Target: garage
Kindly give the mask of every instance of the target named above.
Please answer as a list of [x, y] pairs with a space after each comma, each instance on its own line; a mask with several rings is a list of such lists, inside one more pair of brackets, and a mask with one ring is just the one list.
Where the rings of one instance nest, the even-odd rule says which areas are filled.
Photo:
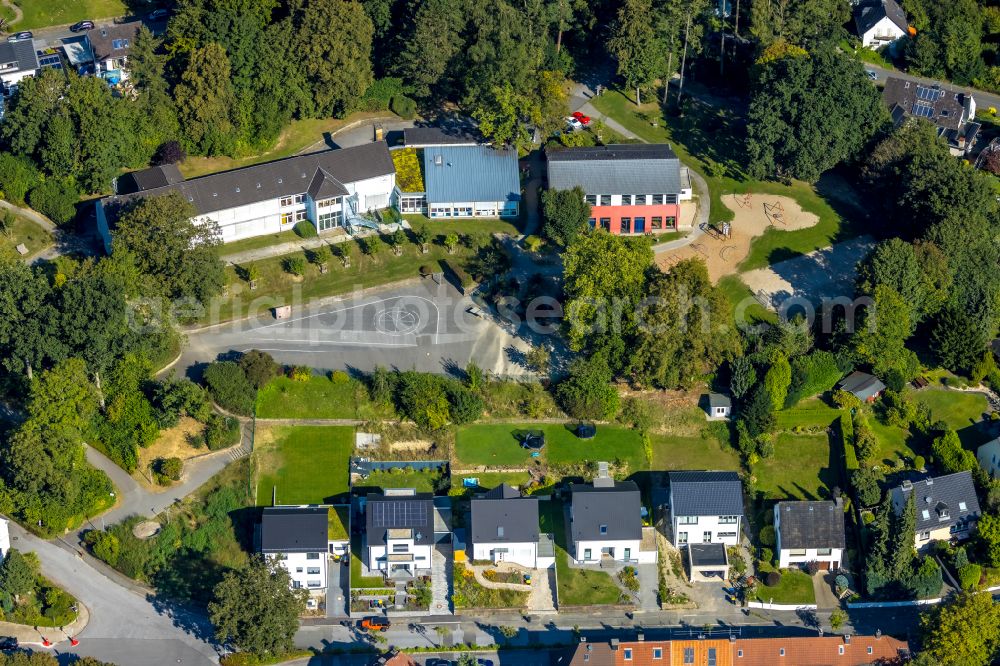
[[689, 564], [690, 580], [694, 582], [709, 582], [729, 579], [729, 563], [725, 545], [720, 543], [705, 543], [703, 544], [691, 544], [687, 546]]

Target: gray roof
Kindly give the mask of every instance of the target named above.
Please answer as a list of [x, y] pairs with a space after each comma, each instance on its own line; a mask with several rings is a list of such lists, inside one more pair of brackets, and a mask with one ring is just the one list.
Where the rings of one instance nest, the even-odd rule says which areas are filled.
[[87, 32], [86, 36], [91, 48], [94, 58], [98, 62], [112, 58], [119, 58], [127, 55], [135, 40], [142, 22], [137, 20], [127, 23], [115, 25], [106, 25], [98, 26]]
[[328, 509], [324, 507], [269, 507], [263, 509], [261, 525], [261, 551], [265, 553], [292, 552], [326, 552], [328, 544]]
[[343, 184], [331, 175], [324, 169], [320, 167], [316, 171], [312, 181], [307, 191], [310, 197], [314, 200], [319, 200], [339, 196], [348, 196], [349, 192]]
[[[570, 484], [572, 516], [571, 530], [573, 542], [585, 541], [632, 540], [641, 539], [641, 501], [638, 487], [633, 481], [622, 481], [608, 487], [598, 487], [588, 484]], [[600, 532], [603, 525], [605, 533]]]
[[404, 145], [408, 147], [421, 147], [451, 145], [476, 145], [482, 142], [482, 137], [474, 128], [459, 126], [453, 127], [417, 127], [403, 129]]
[[777, 523], [780, 534], [780, 544], [782, 549], [832, 548], [846, 549], [844, 511], [843, 506], [831, 501], [786, 501], [777, 503], [774, 510], [779, 517]]
[[438, 146], [424, 149], [424, 174], [427, 203], [520, 201], [520, 194], [517, 154], [513, 148], [494, 149], [488, 146]]
[[119, 177], [116, 192], [123, 194], [133, 193], [157, 188], [178, 183], [185, 179], [175, 164], [167, 164], [130, 172]]
[[341, 183], [349, 183], [396, 173], [386, 142], [374, 142], [355, 147], [322, 151], [204, 176], [149, 190], [133, 195], [105, 197], [101, 202], [109, 212], [110, 219], [116, 217], [116, 209], [139, 198], [157, 196], [176, 191], [194, 206], [198, 214], [204, 214], [282, 197], [306, 193], [320, 168]]
[[858, 4], [854, 10], [854, 17], [858, 35], [862, 36], [886, 16], [905, 33], [909, 30], [904, 10], [893, 0], [867, 0]]
[[37, 70], [39, 66], [34, 40], [28, 39], [12, 42], [0, 41], [0, 68], [4, 74]]
[[897, 513], [903, 510], [911, 494], [915, 496], [916, 516], [916, 532], [954, 525], [974, 522], [981, 513], [971, 473], [968, 471], [912, 482], [910, 489], [900, 486], [892, 489], [892, 498], [894, 509]]
[[529, 497], [523, 497], [511, 487], [504, 484], [481, 497], [471, 501], [471, 522], [470, 535], [471, 543], [537, 543], [539, 535], [538, 499]]
[[701, 544], [690, 544], [687, 546], [691, 567], [724, 566], [728, 564], [728, 560], [726, 546], [721, 543], [705, 543]]
[[866, 400], [875, 396], [887, 388], [878, 378], [870, 374], [859, 371], [855, 371], [849, 375], [837, 384], [837, 388], [852, 394], [862, 400]]
[[550, 189], [565, 190], [580, 186], [587, 194], [675, 194], [681, 191], [680, 162], [668, 144], [620, 144], [596, 147], [553, 149], [547, 152], [548, 185]]
[[898, 107], [908, 116], [920, 117], [931, 122], [940, 128], [958, 130], [965, 124], [967, 93], [958, 89], [946, 88], [937, 84], [931, 85], [908, 81], [894, 77], [887, 77], [882, 95], [883, 101], [891, 113]]
[[434, 514], [433, 495], [429, 493], [417, 493], [409, 496], [387, 496], [379, 494], [370, 494], [366, 496], [365, 518], [367, 540], [369, 544], [385, 543], [388, 529], [413, 529], [415, 543], [423, 546], [434, 542]]
[[727, 395], [716, 393], [708, 393], [708, 400], [709, 404], [711, 408], [719, 407], [732, 407], [731, 399]]
[[744, 512], [743, 505], [742, 484], [737, 473], [730, 471], [682, 471], [668, 473], [670, 487], [671, 509], [672, 516], [728, 516], [733, 515], [742, 516]]

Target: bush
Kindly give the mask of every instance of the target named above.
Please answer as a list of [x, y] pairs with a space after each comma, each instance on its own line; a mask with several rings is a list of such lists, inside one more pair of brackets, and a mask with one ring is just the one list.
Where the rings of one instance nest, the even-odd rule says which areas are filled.
[[308, 239], [317, 237], [318, 233], [314, 225], [309, 220], [304, 220], [294, 224], [293, 231], [301, 238]]
[[284, 268], [286, 272], [299, 277], [303, 276], [305, 272], [307, 263], [305, 257], [301, 256], [293, 256], [284, 260]]
[[112, 566], [116, 565], [120, 557], [121, 547], [119, 540], [115, 535], [104, 531], [94, 530], [89, 530], [85, 536], [85, 542], [89, 547], [94, 556]]
[[448, 385], [447, 391], [450, 407], [449, 412], [452, 423], [459, 425], [473, 422], [480, 418], [485, 408], [484, 402], [481, 396], [456, 382]]
[[794, 358], [792, 362], [792, 380], [786, 403], [790, 406], [803, 399], [832, 389], [842, 375], [834, 355], [827, 351], [817, 350], [805, 355]]
[[298, 365], [300, 366], [295, 366], [290, 369], [288, 375], [292, 381], [301, 382], [309, 382], [313, 375], [312, 369], [308, 366]]
[[816, 561], [810, 561], [805, 564], [805, 569], [808, 574], [813, 575], [819, 572], [820, 568], [820, 563]]
[[771, 525], [766, 525], [759, 531], [759, 540], [762, 546], [772, 547], [776, 544], [775, 533], [775, 528]]
[[963, 590], [970, 591], [978, 588], [982, 575], [982, 567], [977, 564], [967, 564], [958, 569], [958, 577], [960, 586]]
[[341, 370], [337, 370], [332, 372], [330, 378], [333, 384], [340, 385], [350, 382], [350, 375], [346, 372]]
[[760, 549], [759, 561], [767, 565], [771, 565], [774, 556], [771, 548], [765, 547]]
[[255, 388], [260, 389], [270, 381], [282, 374], [282, 366], [276, 362], [269, 353], [254, 349], [243, 354], [239, 361], [239, 366], [244, 372], [248, 380]]
[[251, 416], [254, 410], [256, 392], [243, 370], [238, 364], [232, 361], [222, 361], [210, 364], [204, 373], [203, 378], [206, 385], [214, 400], [224, 409], [245, 416]]
[[9, 153], [0, 153], [0, 192], [5, 200], [20, 206], [25, 203], [25, 197], [40, 181], [40, 174], [32, 161], [24, 157], [16, 156]]
[[160, 166], [182, 162], [187, 158], [187, 153], [181, 144], [175, 140], [169, 140], [160, 145], [156, 152], [152, 161], [153, 166]]
[[206, 423], [203, 438], [207, 447], [211, 452], [232, 446], [239, 442], [241, 437], [240, 428], [238, 419], [217, 414], [211, 414]]
[[160, 429], [170, 428], [177, 425], [181, 416], [185, 415], [202, 422], [206, 420], [211, 412], [207, 394], [203, 388], [185, 378], [178, 379], [172, 376], [162, 380], [153, 382], [149, 391], [149, 400], [153, 407], [157, 424]]
[[397, 115], [404, 119], [408, 120], [415, 117], [417, 111], [416, 102], [412, 99], [404, 95], [394, 95], [390, 101], [390, 109]]
[[361, 100], [361, 110], [370, 112], [379, 111], [384, 111], [389, 109], [393, 97], [403, 94], [402, 78], [387, 77], [376, 79], [369, 87]]
[[58, 225], [63, 225], [73, 220], [77, 212], [76, 207], [79, 202], [80, 193], [75, 184], [67, 180], [50, 178], [42, 182], [31, 190], [28, 197], [31, 207], [45, 215]]
[[470, 275], [456, 262], [446, 259], [442, 259], [440, 263], [443, 270], [447, 275], [449, 272], [456, 282], [460, 285], [462, 289], [466, 289], [472, 286], [474, 282]]
[[913, 461], [914, 468], [917, 470], [923, 470], [926, 466], [926, 462], [923, 456], [917, 455]]
[[171, 458], [159, 458], [154, 461], [153, 466], [153, 472], [156, 482], [160, 485], [170, 485], [174, 482], [179, 481], [183, 470], [183, 461], [179, 458], [173, 457]]
[[764, 578], [764, 583], [769, 587], [774, 587], [780, 584], [781, 580], [781, 576], [780, 572], [775, 571], [771, 571], [766, 574]]

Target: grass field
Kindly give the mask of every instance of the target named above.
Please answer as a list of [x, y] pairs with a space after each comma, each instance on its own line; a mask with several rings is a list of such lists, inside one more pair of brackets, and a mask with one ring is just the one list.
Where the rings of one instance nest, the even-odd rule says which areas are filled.
[[351, 538], [350, 554], [351, 560], [350, 567], [350, 584], [351, 588], [381, 588], [385, 587], [385, 582], [382, 576], [362, 576], [362, 540], [360, 535], [356, 535]]
[[868, 422], [879, 443], [877, 462], [884, 464], [891, 464], [898, 459], [903, 458], [911, 463], [916, 454], [907, 443], [910, 438], [910, 434], [907, 430], [894, 426], [884, 424], [872, 417]]
[[440, 472], [429, 472], [408, 470], [382, 471], [373, 471], [367, 478], [354, 485], [361, 487], [369, 487], [386, 489], [403, 488], [412, 488], [419, 492], [435, 492], [435, 482], [440, 476]]
[[721, 278], [717, 285], [726, 295], [732, 308], [734, 320], [738, 314], [742, 316], [740, 323], [755, 324], [762, 322], [777, 323], [777, 314], [765, 308], [755, 299], [751, 290], [737, 275], [729, 275]]
[[28, 251], [28, 257], [53, 244], [53, 239], [51, 234], [30, 220], [15, 214], [13, 224], [9, 235], [0, 234], [0, 244], [14, 248], [19, 244], [24, 244]]
[[349, 526], [350, 507], [345, 505], [330, 507], [328, 515], [328, 540], [344, 540], [348, 539], [350, 533]]
[[800, 402], [794, 407], [782, 410], [776, 413], [777, 430], [791, 430], [796, 427], [811, 428], [824, 428], [828, 427], [841, 416], [841, 410], [828, 405], [818, 398], [811, 398]]
[[805, 572], [795, 569], [781, 570], [781, 579], [778, 585], [771, 587], [764, 585], [758, 587], [757, 594], [760, 601], [781, 604], [815, 604], [815, 594], [811, 577]]
[[838, 483], [837, 461], [832, 453], [828, 436], [824, 434], [795, 435], [790, 433], [779, 433], [776, 437], [774, 455], [753, 465], [753, 473], [757, 478], [757, 486], [769, 499], [820, 499], [828, 497], [830, 489]]
[[[474, 493], [492, 489], [503, 483], [523, 489], [530, 480], [530, 474], [526, 472], [475, 472], [457, 474], [453, 473], [451, 487], [448, 494], [454, 496], [470, 495]], [[461, 480], [466, 477], [479, 478], [479, 488], [464, 488]]]
[[580, 439], [563, 424], [477, 424], [461, 428], [456, 435], [456, 456], [461, 463], [469, 465], [483, 465], [507, 467], [525, 467], [532, 461], [528, 451], [521, 447], [515, 433], [527, 430], [542, 430], [545, 434], [545, 444], [541, 458], [553, 464], [574, 464], [586, 461], [612, 461], [621, 459], [627, 462], [630, 472], [648, 468], [640, 437], [637, 431], [615, 426], [599, 426], [596, 437], [588, 441]]
[[309, 418], [352, 419], [357, 417], [357, 393], [364, 390], [354, 378], [344, 383], [334, 383], [328, 375], [314, 375], [307, 382], [294, 381], [286, 377], [275, 378], [259, 391], [257, 401], [257, 418]]
[[721, 445], [715, 437], [709, 436], [704, 437], [698, 436], [690, 437], [653, 434], [651, 438], [653, 453], [652, 470], [697, 470], [701, 469], [722, 470], [740, 470], [739, 454], [731, 447]]
[[11, 27], [17, 30], [30, 30], [50, 26], [69, 24], [86, 19], [96, 20], [125, 15], [128, 11], [125, 3], [121, 0], [14, 0], [23, 12], [23, 20]]
[[277, 501], [281, 504], [311, 504], [326, 503], [349, 491], [348, 463], [354, 444], [354, 427], [299, 426], [259, 427], [255, 434], [254, 461], [258, 506], [270, 506], [272, 499], [272, 489], [276, 489]]
[[252, 250], [259, 249], [285, 243], [295, 242], [302, 239], [293, 231], [289, 230], [273, 234], [269, 234], [235, 241], [223, 244], [220, 249], [220, 255], [224, 256]]
[[410, 223], [412, 228], [416, 229], [426, 225], [428, 229], [435, 234], [444, 235], [452, 233], [462, 235], [473, 233], [483, 233], [487, 234], [503, 233], [517, 236], [520, 232], [512, 221], [494, 218], [460, 219], [431, 219], [421, 214], [406, 214], [402, 216]]
[[556, 567], [559, 604], [564, 605], [605, 605], [617, 603], [621, 592], [608, 573], [601, 571], [580, 569], [570, 566], [570, 559], [567, 550], [567, 537], [563, 504], [554, 500], [540, 502], [540, 528], [543, 533], [550, 533], [554, 534]]
[[929, 407], [932, 422], [940, 420], [945, 422], [949, 428], [959, 431], [979, 421], [982, 415], [987, 409], [987, 402], [984, 394], [963, 392], [941, 389], [933, 389], [929, 388], [912, 393], [915, 400]]

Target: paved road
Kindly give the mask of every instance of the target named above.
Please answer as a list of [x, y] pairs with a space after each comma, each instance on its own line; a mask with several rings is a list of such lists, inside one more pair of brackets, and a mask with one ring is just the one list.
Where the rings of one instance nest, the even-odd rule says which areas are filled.
[[[211, 628], [204, 619], [126, 590], [67, 548], [36, 538], [11, 521], [10, 526], [13, 547], [38, 554], [44, 574], [85, 604], [90, 611], [90, 621], [79, 637], [80, 645], [71, 651], [82, 655], [96, 657], [119, 664], [169, 665], [184, 664], [207, 664], [216, 662], [216, 652], [207, 640], [211, 633]], [[56, 650], [69, 651], [69, 645], [57, 644]]]
[[323, 301], [317, 304], [292, 305], [293, 318], [286, 321], [275, 321], [263, 303], [256, 317], [188, 333], [188, 345], [176, 367], [180, 375], [197, 376], [199, 366], [224, 355], [256, 348], [269, 351], [279, 363], [305, 365], [322, 370], [353, 369], [368, 371], [377, 366], [441, 373], [464, 367], [471, 360], [497, 375], [525, 375], [522, 357], [528, 346], [509, 329], [466, 312], [474, 303], [446, 283], [439, 285], [430, 278]]
[[971, 90], [978, 109], [985, 111], [990, 107], [1000, 108], [1000, 95], [956, 85], [946, 81], [937, 80], [901, 72], [897, 70], [889, 70], [873, 65], [864, 63], [865, 69], [876, 73], [877, 77], [876, 82], [883, 86], [887, 77], [900, 78], [909, 81], [957, 88], [961, 90]]

